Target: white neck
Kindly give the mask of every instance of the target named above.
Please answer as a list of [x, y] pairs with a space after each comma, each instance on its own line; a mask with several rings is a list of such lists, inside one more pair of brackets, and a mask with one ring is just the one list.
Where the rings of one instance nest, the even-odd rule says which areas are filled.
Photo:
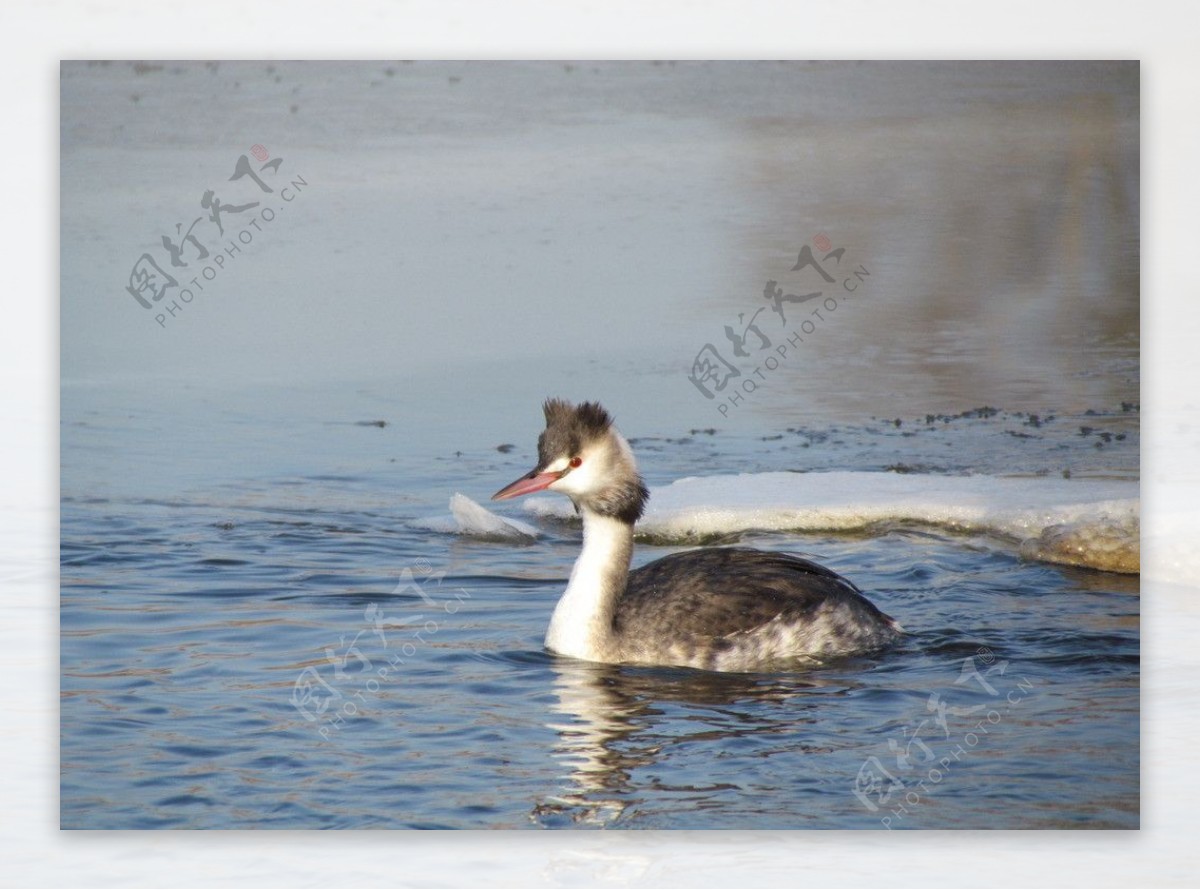
[[556, 653], [590, 661], [611, 661], [617, 658], [617, 645], [612, 626], [616, 605], [626, 586], [633, 544], [633, 527], [619, 520], [594, 513], [584, 507], [583, 512], [584, 534], [583, 547], [572, 571], [568, 585], [553, 613], [545, 640], [546, 647]]

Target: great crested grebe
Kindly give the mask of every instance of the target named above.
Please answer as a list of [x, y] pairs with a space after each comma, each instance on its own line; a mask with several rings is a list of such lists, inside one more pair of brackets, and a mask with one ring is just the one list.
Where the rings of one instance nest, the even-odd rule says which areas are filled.
[[708, 548], [673, 554], [630, 572], [634, 525], [643, 513], [649, 494], [637, 470], [629, 444], [613, 426], [612, 418], [598, 403], [586, 402], [575, 406], [557, 398], [544, 402], [546, 426], [539, 438], [537, 467], [492, 496], [497, 501], [546, 489], [568, 495], [583, 518], [583, 548], [553, 614], [544, 643], [549, 651], [593, 662], [684, 666], [719, 671], [749, 671], [881, 650], [901, 636], [900, 626], [866, 599], [854, 584], [821, 565], [791, 555], [744, 548]]

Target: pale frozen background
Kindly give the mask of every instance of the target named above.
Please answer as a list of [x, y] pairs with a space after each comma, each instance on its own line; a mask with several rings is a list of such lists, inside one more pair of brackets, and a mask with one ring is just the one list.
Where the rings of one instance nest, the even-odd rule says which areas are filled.
[[[1199, 421], [1194, 400], [1197, 272], [1189, 260], [1194, 239], [1196, 121], [1179, 110], [1189, 108], [1197, 83], [1188, 29], [1154, 14], [1130, 18], [1126, 6], [1089, 5], [1086, 30], [1076, 27], [1083, 9], [998, 8], [939, 54], [1004, 54], [991, 41], [1024, 38], [1022, 54], [1060, 54], [1065, 47], [1080, 55], [1095, 55], [1088, 39], [1121, 40], [1114, 55], [1150, 58], [1145, 109], [1147, 209], [1153, 221], [1145, 237], [1147, 366], [1147, 570], [1144, 576], [1147, 678], [1145, 689], [1147, 782], [1145, 830], [1130, 838], [1019, 838], [1026, 855], [1014, 858], [1009, 838], [942, 838], [921, 853], [877, 837], [867, 839], [896, 883], [929, 883], [931, 863], [948, 875], [987, 872], [990, 879], [1030, 883], [1053, 867], [1066, 868], [1083, 885], [1155, 880], [1183, 884], [1195, 873], [1187, 853], [1190, 816], [1185, 804], [1194, 798], [1195, 660], [1190, 654], [1197, 627], [1194, 576], [1177, 585], [1157, 584], [1155, 541], [1165, 513], [1184, 528], [1195, 528], [1196, 481], [1193, 435]], [[5, 442], [15, 471], [6, 490], [17, 511], [5, 511], [6, 574], [16, 601], [43, 605], [7, 608], [4, 650], [11, 668], [40, 679], [19, 685], [5, 720], [13, 750], [10, 794], [26, 803], [5, 817], [6, 858], [11, 872], [28, 881], [78, 881], [77, 868], [93, 876], [100, 861], [110, 880], [127, 883], [180, 872], [180, 860], [195, 845], [197, 861], [216, 862], [213, 883], [235, 874], [245, 881], [280, 875], [302, 859], [308, 877], [346, 883], [377, 876], [383, 855], [370, 839], [324, 839], [329, 856], [314, 867], [309, 839], [303, 847], [278, 839], [153, 838], [133, 843], [52, 840], [55, 807], [43, 794], [55, 785], [53, 750], [54, 714], [45, 707], [56, 687], [54, 659], [33, 656], [33, 645], [53, 646], [54, 424], [46, 409], [55, 403], [56, 380], [44, 351], [53, 352], [55, 318], [27, 299], [16, 302], [3, 355], [11, 396]], [[854, 839], [705, 837], [701, 847], [681, 838], [665, 846], [648, 837], [528, 840], [520, 855], [542, 852], [501, 872], [487, 862], [486, 845], [471, 839], [473, 874], [535, 883], [646, 882], [690, 872], [713, 884], [737, 881], [747, 866], [764, 883], [794, 883], [798, 850], [813, 878], [844, 881]], [[192, 17], [166, 24], [158, 10], [99, 21], [62, 16], [67, 4], [42, 4], [28, 20], [5, 22], [25, 53], [9, 57], [36, 66], [5, 80], [7, 107], [45, 140], [32, 139], [26, 174], [12, 184], [14, 200], [31, 215], [9, 230], [10, 240], [55, 228], [52, 213], [41, 198], [54, 190], [53, 147], [55, 68], [45, 35], [58, 31], [77, 56], [100, 55], [98, 47], [129, 47], [129, 33], [175, 33], [227, 52], [233, 31], [226, 20], [206, 26]], [[850, 5], [803, 23], [821, 37], [820, 50], [859, 54], [904, 34], [892, 21], [866, 23]], [[405, 846], [405, 873], [437, 880], [442, 857], [464, 858], [460, 839], [421, 838], [421, 846]], [[462, 8], [449, 3], [450, 15], [429, 31], [433, 45], [478, 46], [477, 38], [462, 35]], [[739, 13], [707, 33], [735, 50], [748, 45], [747, 15]], [[755, 42], [763, 55], [780, 54], [796, 32], [769, 21], [771, 38]], [[346, 47], [323, 22], [309, 32], [312, 45], [333, 53]], [[597, 42], [640, 39], [616, 22], [589, 31]], [[42, 284], [29, 276], [36, 260], [15, 271], [17, 294], [35, 294]], [[269, 25], [268, 9], [242, 9], [242, 28]], [[924, 3], [919, 19], [934, 23], [944, 11]], [[40, 269], [53, 280], [54, 257], [43, 253]], [[852, 36], [837, 25], [848, 17], [861, 25]], [[1031, 36], [1025, 23], [1035, 14], [1043, 27]], [[59, 879], [34, 877], [44, 868], [57, 868]], [[1078, 866], [1082, 856], [1097, 869], [1093, 875]], [[859, 857], [864, 874], [876, 872]]]
[[[447, 383], [475, 392], [503, 378], [495, 396], [511, 405], [537, 401], [567, 376], [581, 375], [627, 418], [678, 416], [696, 426], [722, 420], [686, 380], [692, 358], [707, 341], [731, 354], [722, 329], [761, 308], [757, 323], [778, 346], [814, 306], [789, 306], [786, 326], [767, 308], [761, 293], [768, 278], [803, 294], [811, 282], [790, 271], [800, 247], [822, 232], [873, 276], [854, 300], [835, 286], [844, 306], [752, 401], [759, 415], [852, 419], [887, 410], [925, 412], [994, 404], [1036, 411], [1079, 412], [1138, 401], [1139, 109], [1137, 63], [380, 63], [69, 63], [62, 68], [62, 371], [64, 384], [121, 380], [194, 384], [403, 379], [419, 390]], [[214, 259], [171, 270], [158, 239], [201, 215], [199, 196], [208, 188], [229, 204], [260, 199], [279, 214], [162, 328], [153, 320], [180, 292], [148, 312], [123, 292], [133, 262], [147, 250], [185, 284]], [[269, 182], [306, 181], [289, 204], [229, 178], [236, 158], [258, 142], [283, 162]], [[196, 230], [215, 256], [246, 226], [242, 216], [226, 213], [223, 238], [205, 219]]]

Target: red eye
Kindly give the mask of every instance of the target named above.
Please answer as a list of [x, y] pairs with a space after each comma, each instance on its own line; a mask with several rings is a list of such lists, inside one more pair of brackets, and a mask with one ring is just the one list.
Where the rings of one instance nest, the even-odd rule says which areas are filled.
[[580, 467], [582, 463], [582, 459], [579, 457], [575, 457], [570, 460], [569, 465], [572, 468], [576, 468]]

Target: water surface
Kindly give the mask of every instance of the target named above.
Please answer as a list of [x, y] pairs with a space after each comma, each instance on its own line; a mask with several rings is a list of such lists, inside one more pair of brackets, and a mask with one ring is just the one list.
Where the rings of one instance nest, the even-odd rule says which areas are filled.
[[[401, 421], [378, 427], [369, 396], [329, 399], [296, 411], [282, 390], [267, 401], [288, 406], [250, 415], [224, 399], [174, 398], [170, 415], [179, 425], [129, 407], [130, 393], [66, 390], [64, 396], [62, 659], [62, 818], [64, 827], [917, 827], [1134, 827], [1138, 821], [1138, 579], [1023, 560], [1011, 542], [896, 525], [848, 535], [747, 531], [728, 540], [814, 556], [852, 579], [911, 633], [895, 652], [794, 674], [724, 676], [682, 669], [604, 667], [549, 656], [540, 641], [578, 549], [578, 527], [543, 520], [539, 542], [492, 541], [422, 530], [419, 520], [445, 512], [449, 492], [463, 491], [479, 500], [519, 473], [533, 456], [530, 437], [506, 454], [465, 424], [454, 452]], [[729, 467], [806, 469], [760, 436], [700, 435], [639, 451], [650, 483]], [[883, 469], [868, 456], [885, 436], [871, 425], [825, 432], [859, 469]], [[191, 448], [242, 464], [212, 479], [179, 457]], [[678, 548], [640, 544], [638, 565]], [[962, 442], [989, 435], [978, 421], [962, 421]], [[1098, 469], [1097, 449], [1081, 442], [1073, 451]]]
[[[839, 470], [1135, 483], [1140, 476], [1138, 65], [1122, 63], [682, 64], [238, 63], [68, 63], [62, 68], [61, 817], [64, 828], [562, 827], [671, 828], [1135, 828], [1139, 823], [1138, 577], [1040, 562], [1004, 536], [887, 521], [848, 533], [745, 528], [720, 540], [809, 555], [846, 574], [910, 632], [895, 652], [800, 673], [738, 676], [582, 664], [546, 655], [541, 636], [579, 548], [579, 527], [503, 506], [505, 515], [536, 522], [542, 537], [526, 543], [436, 531], [456, 491], [478, 501], [530, 468], [543, 398], [598, 399], [614, 412], [653, 488], [689, 475]], [[188, 281], [161, 250], [196, 220], [204, 249], [230, 258], [208, 278], [190, 246], [187, 273], [207, 285], [173, 313], [139, 306], [126, 290], [132, 264], [147, 252]], [[229, 176], [256, 148], [277, 163], [293, 201]], [[233, 207], [219, 233], [200, 209], [206, 189]], [[689, 545], [680, 540], [642, 540], [637, 564]], [[799, 300], [772, 305], [766, 283]], [[800, 262], [809, 249], [833, 282]]]

